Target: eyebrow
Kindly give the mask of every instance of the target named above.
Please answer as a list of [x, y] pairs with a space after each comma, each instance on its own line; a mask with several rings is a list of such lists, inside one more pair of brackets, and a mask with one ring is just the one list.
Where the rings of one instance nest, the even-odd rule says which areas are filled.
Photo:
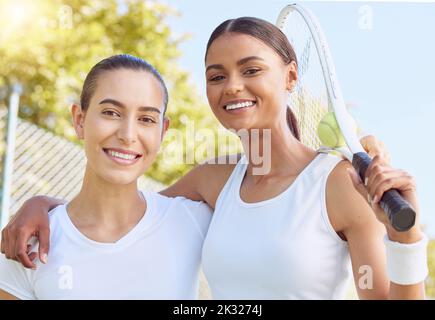
[[[118, 101], [113, 99], [108, 98], [99, 102], [99, 105], [104, 104], [111, 104], [125, 109], [126, 107], [124, 104]], [[149, 106], [141, 106], [137, 109], [139, 109], [139, 111], [149, 111], [156, 112], [160, 114], [161, 112], [158, 108]]]
[[[264, 59], [260, 57], [256, 56], [248, 56], [250, 57], [246, 57], [238, 61], [237, 64], [239, 66], [244, 64], [252, 60], [257, 60], [264, 61]], [[211, 65], [206, 68], [206, 72], [211, 69], [220, 69], [218, 70], [224, 69], [224, 68], [222, 64], [215, 64]]]

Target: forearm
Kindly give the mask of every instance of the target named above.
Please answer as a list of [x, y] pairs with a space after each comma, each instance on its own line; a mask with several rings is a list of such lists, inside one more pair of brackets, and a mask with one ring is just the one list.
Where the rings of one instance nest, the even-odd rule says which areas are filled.
[[47, 212], [53, 209], [58, 206], [66, 203], [66, 200], [47, 196], [35, 196], [30, 199], [26, 200], [22, 208], [26, 207], [39, 208], [45, 212]]
[[172, 185], [161, 191], [159, 193], [168, 197], [175, 197], [180, 196], [196, 201], [205, 201], [203, 196], [198, 191], [200, 183], [201, 177], [201, 172], [203, 169], [201, 165], [194, 168]]
[[178, 186], [177, 183], [159, 192], [161, 194], [168, 197], [175, 197], [180, 196], [196, 201], [204, 201], [203, 197], [197, 192], [192, 190], [190, 190], [187, 188], [183, 188], [182, 186]]

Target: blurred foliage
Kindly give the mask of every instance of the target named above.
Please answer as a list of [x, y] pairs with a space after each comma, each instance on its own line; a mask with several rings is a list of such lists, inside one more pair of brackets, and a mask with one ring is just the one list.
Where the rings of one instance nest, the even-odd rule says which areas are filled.
[[[20, 117], [76, 142], [75, 134], [71, 126], [69, 105], [79, 100], [82, 83], [89, 69], [100, 60], [113, 54], [128, 53], [145, 59], [154, 65], [162, 74], [167, 83], [170, 94], [168, 114], [171, 120], [171, 128], [179, 129], [184, 134], [186, 121], [193, 121], [196, 129], [207, 128], [217, 131], [219, 124], [198, 94], [195, 87], [189, 81], [189, 74], [179, 68], [177, 60], [181, 53], [178, 48], [180, 42], [187, 40], [187, 34], [175, 38], [165, 19], [179, 15], [176, 11], [165, 5], [154, 2], [141, 0], [0, 0], [0, 106], [7, 106], [8, 90], [14, 82], [19, 81], [24, 89], [20, 105]], [[174, 160], [168, 153], [162, 153], [147, 175], [165, 183], [171, 183], [189, 170], [193, 165]], [[183, 134], [183, 143], [175, 142], [169, 134], [162, 147], [183, 148], [186, 144], [188, 138]], [[182, 151], [185, 156], [195, 152], [192, 145]]]
[[431, 240], [429, 243], [428, 248], [428, 258], [429, 276], [426, 281], [426, 293], [428, 298], [435, 299], [435, 240]]

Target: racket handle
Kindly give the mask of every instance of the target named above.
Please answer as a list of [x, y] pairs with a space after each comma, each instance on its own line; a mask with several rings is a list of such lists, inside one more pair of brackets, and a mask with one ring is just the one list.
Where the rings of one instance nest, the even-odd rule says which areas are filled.
[[[379, 202], [380, 206], [388, 216], [390, 222], [394, 229], [401, 232], [409, 230], [415, 223], [416, 214], [414, 210], [407, 201], [403, 199], [397, 189], [392, 189], [385, 192]], [[372, 160], [368, 154], [364, 152], [359, 152], [353, 155], [352, 164], [358, 173], [363, 182], [364, 181], [367, 168], [371, 165]]]

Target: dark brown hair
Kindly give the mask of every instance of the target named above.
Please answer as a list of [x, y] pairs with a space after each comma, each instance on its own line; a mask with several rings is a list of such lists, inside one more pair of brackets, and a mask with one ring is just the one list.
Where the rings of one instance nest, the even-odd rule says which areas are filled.
[[164, 112], [165, 114], [168, 102], [168, 91], [164, 81], [160, 74], [153, 66], [143, 59], [126, 54], [121, 54], [119, 55], [115, 55], [102, 60], [93, 67], [87, 75], [84, 82], [80, 100], [81, 107], [83, 111], [87, 111], [91, 99], [95, 91], [97, 85], [97, 81], [100, 75], [107, 71], [112, 71], [120, 69], [126, 69], [140, 71], [145, 71], [151, 73], [161, 84], [164, 95]]
[[[254, 37], [270, 47], [280, 56], [285, 64], [289, 64], [293, 61], [297, 62], [297, 58], [295, 52], [284, 33], [277, 27], [271, 23], [261, 19], [253, 17], [242, 17], [240, 18], [227, 20], [220, 24], [212, 33], [207, 44], [205, 58], [211, 45], [220, 35], [230, 32], [245, 34]], [[292, 134], [300, 141], [300, 134], [296, 118], [289, 106], [287, 109], [287, 121]]]

